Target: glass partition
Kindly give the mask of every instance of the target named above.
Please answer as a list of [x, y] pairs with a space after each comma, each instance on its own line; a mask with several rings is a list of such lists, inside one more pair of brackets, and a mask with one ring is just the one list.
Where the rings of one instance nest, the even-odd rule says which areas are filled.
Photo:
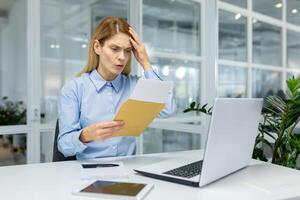
[[171, 0], [143, 0], [143, 39], [147, 46], [149, 50], [160, 52], [185, 54], [190, 55], [201, 55], [200, 48], [200, 4], [196, 2], [179, 0], [175, 1]]
[[128, 18], [127, 17], [128, 0], [110, 0], [92, 1], [80, 0], [76, 1], [68, 0], [60, 0], [56, 1], [48, 0], [41, 0], [41, 62], [42, 84], [41, 115], [41, 123], [54, 123], [57, 119], [57, 96], [62, 86], [68, 81], [76, 76], [84, 66], [86, 64], [88, 48], [88, 42], [92, 32], [104, 17], [112, 15]]
[[300, 69], [300, 32], [296, 32], [288, 30], [287, 31], [287, 67], [289, 68]]
[[282, 6], [283, 8], [282, 0], [252, 0], [253, 7], [253, 11], [258, 12], [265, 15], [279, 19], [282, 19]]
[[234, 98], [247, 97], [247, 68], [241, 67], [233, 67], [224, 65], [220, 65], [219, 68], [219, 77], [218, 82], [219, 80], [218, 89], [218, 96], [221, 97], [229, 97]]
[[41, 163], [48, 162], [52, 162], [53, 153], [54, 137], [55, 132], [48, 131], [50, 132], [41, 132], [40, 135], [40, 161]]
[[1, 9], [0, 22], [0, 125], [11, 125], [26, 124], [26, 115], [27, 93], [27, 12], [26, 7], [28, 1], [22, 0], [16, 1], [8, 1], [5, 9]]
[[223, 59], [237, 61], [247, 61], [247, 18], [243, 16], [239, 13], [233, 13], [221, 10], [219, 12], [219, 59]]
[[200, 145], [201, 135], [199, 134], [194, 134], [192, 133], [172, 131], [159, 129], [147, 129], [143, 134], [143, 153], [147, 154], [150, 153], [168, 152], [177, 151], [191, 150], [196, 149], [200, 149]]
[[26, 142], [27, 137], [26, 134], [8, 134], [2, 135], [0, 132], [0, 166], [26, 164], [27, 157], [26, 153], [27, 147], [27, 140]]
[[283, 92], [282, 89], [282, 76], [281, 72], [263, 70], [259, 69], [254, 69], [252, 75], [253, 79], [252, 88], [252, 96], [255, 97], [259, 98], [268, 96], [273, 95], [279, 95]]
[[300, 1], [296, 0], [286, 0], [286, 17], [288, 22], [299, 26], [300, 24]]
[[199, 88], [200, 82], [199, 83], [200, 77], [200, 63], [185, 60], [161, 58], [156, 58], [152, 60], [152, 62], [154, 67], [165, 80], [172, 80], [174, 83], [174, 99], [176, 100], [177, 108], [177, 112], [180, 114], [187, 106], [193, 100], [200, 100], [200, 92]]
[[271, 65], [276, 66], [281, 66], [282, 64], [282, 51], [281, 46], [282, 48], [281, 35], [281, 28], [276, 26], [255, 20], [253, 20], [253, 51], [252, 49], [253, 55], [253, 62], [259, 64]]

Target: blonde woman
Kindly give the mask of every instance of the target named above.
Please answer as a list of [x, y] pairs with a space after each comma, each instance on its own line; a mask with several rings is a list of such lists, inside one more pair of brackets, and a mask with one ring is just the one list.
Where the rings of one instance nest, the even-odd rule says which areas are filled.
[[[116, 17], [107, 17], [97, 27], [90, 41], [90, 44], [87, 64], [81, 72], [78, 77], [70, 81], [62, 88], [59, 98], [59, 126], [58, 147], [59, 151], [63, 153], [65, 157], [76, 155], [76, 159], [83, 159], [103, 157], [131, 155], [135, 153], [135, 138], [131, 137], [111, 137], [113, 133], [121, 129], [125, 124], [121, 121], [111, 121], [122, 103], [128, 99], [138, 80], [138, 77], [130, 75], [131, 67], [131, 57], [132, 53], [143, 69], [145, 78], [152, 79], [163, 80], [152, 68], [145, 47], [137, 34], [124, 19]], [[159, 115], [166, 116], [174, 112], [175, 108], [172, 98], [171, 93], [165, 108]]]

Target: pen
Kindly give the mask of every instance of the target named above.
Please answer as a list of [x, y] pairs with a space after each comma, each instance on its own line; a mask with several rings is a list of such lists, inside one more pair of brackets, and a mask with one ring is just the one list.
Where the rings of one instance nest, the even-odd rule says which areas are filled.
[[99, 168], [104, 167], [116, 167], [120, 165], [116, 164], [82, 164], [82, 167], [85, 168], [96, 168], [101, 167]]

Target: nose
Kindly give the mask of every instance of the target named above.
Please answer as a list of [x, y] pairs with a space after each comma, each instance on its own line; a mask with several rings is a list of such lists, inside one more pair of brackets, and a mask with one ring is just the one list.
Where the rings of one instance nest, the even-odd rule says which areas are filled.
[[121, 50], [118, 56], [119, 61], [120, 60], [124, 60], [125, 58], [125, 54], [124, 50]]

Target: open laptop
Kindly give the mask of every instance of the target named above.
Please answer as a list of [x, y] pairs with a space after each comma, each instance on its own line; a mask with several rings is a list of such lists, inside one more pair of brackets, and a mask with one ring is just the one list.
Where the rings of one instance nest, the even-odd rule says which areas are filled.
[[205, 151], [203, 155], [172, 159], [145, 166], [134, 170], [139, 173], [149, 177], [160, 179], [177, 183], [200, 187], [212, 182], [249, 165], [251, 159], [255, 141], [255, 139], [258, 133], [258, 127], [263, 103], [263, 99], [231, 98], [217, 98], [214, 103], [213, 109]]

